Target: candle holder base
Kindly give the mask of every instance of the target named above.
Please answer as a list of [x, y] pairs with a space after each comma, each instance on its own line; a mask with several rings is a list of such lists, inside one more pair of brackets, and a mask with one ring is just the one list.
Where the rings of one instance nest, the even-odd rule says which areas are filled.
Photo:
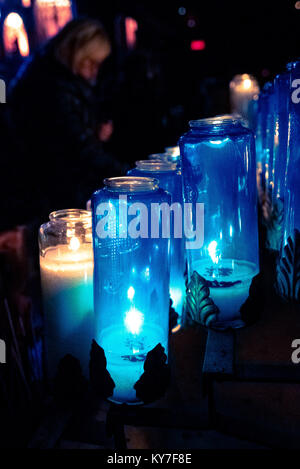
[[[152, 350], [148, 352], [144, 364], [144, 372], [139, 379], [133, 386], [136, 392], [137, 401], [129, 404], [132, 405], [141, 405], [151, 403], [163, 397], [170, 383], [170, 371], [165, 351], [161, 344], [157, 344]], [[112, 398], [116, 385], [106, 367], [107, 362], [103, 348], [99, 346], [95, 340], [93, 340], [91, 349], [90, 368], [90, 381], [92, 389], [99, 397], [110, 400], [115, 405], [123, 405]]]
[[187, 320], [198, 323], [207, 327], [209, 327], [213, 322], [217, 321], [219, 310], [210, 297], [210, 291], [208, 286], [206, 280], [202, 277], [194, 270], [190, 281], [187, 285], [186, 297], [185, 302], [185, 313]]
[[163, 397], [170, 383], [170, 369], [167, 363], [167, 357], [161, 344], [158, 344], [155, 348], [148, 353], [144, 365], [144, 372], [134, 386], [137, 397], [146, 404], [153, 402]]
[[194, 272], [187, 286], [187, 290], [185, 308], [185, 313], [188, 320], [214, 330], [223, 331], [229, 329], [236, 329], [241, 328], [256, 322], [264, 306], [263, 293], [264, 288], [261, 274], [256, 275], [253, 279], [249, 291], [249, 296], [243, 305], [242, 305], [238, 314], [230, 319], [224, 321], [220, 316], [220, 311], [210, 296], [209, 283], [195, 271]]
[[72, 355], [68, 354], [63, 357], [58, 364], [57, 371], [53, 383], [53, 394], [55, 401], [57, 404], [66, 408], [73, 408], [82, 398], [87, 390], [88, 383], [82, 374], [81, 366], [79, 360]]

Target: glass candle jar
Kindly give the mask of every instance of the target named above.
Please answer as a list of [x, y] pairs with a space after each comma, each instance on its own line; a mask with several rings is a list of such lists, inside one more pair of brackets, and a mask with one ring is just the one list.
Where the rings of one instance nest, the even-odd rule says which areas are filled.
[[159, 160], [167, 162], [172, 164], [176, 164], [178, 170], [181, 170], [181, 160], [180, 155], [174, 155], [170, 153], [166, 152], [164, 153], [158, 153], [150, 154], [148, 157], [149, 160]]
[[200, 120], [190, 122], [190, 131], [180, 138], [180, 151], [182, 158], [184, 190], [184, 202], [195, 203], [204, 203], [204, 242], [202, 248], [187, 250], [189, 278], [195, 270], [207, 281], [211, 296], [220, 311], [218, 323], [214, 327], [241, 326], [239, 311], [248, 296], [249, 288], [253, 278], [259, 271], [258, 248], [257, 203], [255, 178], [256, 176], [254, 138], [252, 132], [242, 125], [241, 120], [227, 116]]
[[157, 181], [152, 178], [127, 177], [104, 179], [105, 187], [93, 194], [92, 201], [93, 232], [95, 265], [94, 276], [94, 294], [96, 322], [96, 341], [104, 350], [107, 361], [107, 368], [115, 384], [114, 392], [111, 400], [118, 403], [135, 403], [139, 401], [134, 386], [144, 372], [144, 364], [147, 354], [159, 343], [164, 347], [166, 355], [168, 350], [169, 304], [169, 239], [160, 236], [162, 220], [156, 204], [170, 203], [170, 195], [158, 187]]
[[255, 131], [256, 158], [257, 171], [258, 179], [258, 189], [262, 188], [264, 184], [262, 175], [263, 171], [262, 167], [263, 161], [263, 135], [265, 134], [266, 122], [266, 116], [265, 118], [266, 110], [266, 93], [261, 89], [258, 100], [258, 104], [257, 119]]
[[292, 64], [287, 64], [287, 71], [276, 76], [274, 82], [274, 139], [273, 162], [274, 183], [273, 192], [273, 205], [279, 199], [283, 200], [286, 181], [287, 149], [288, 151], [288, 105], [290, 97], [290, 75], [289, 71]]
[[259, 87], [258, 83], [256, 79], [250, 75], [246, 74], [236, 75], [230, 83], [230, 93], [231, 109], [232, 113], [237, 114], [241, 116], [248, 121], [251, 120], [250, 112], [250, 108], [249, 106], [253, 99], [257, 99], [259, 92]]
[[148, 158], [150, 160], [154, 160], [169, 161], [169, 158], [170, 154], [166, 152], [162, 153], [154, 153], [149, 155]]
[[50, 221], [42, 225], [39, 232], [40, 265], [45, 323], [45, 334], [47, 349], [48, 374], [50, 379], [54, 378], [59, 360], [69, 353], [80, 360], [83, 373], [88, 378], [89, 353], [93, 336], [93, 322], [94, 318], [93, 299], [93, 265], [92, 224], [91, 213], [84, 210], [68, 209], [54, 212], [50, 214]]
[[272, 193], [274, 184], [273, 169], [273, 157], [274, 139], [275, 127], [274, 110], [275, 112], [274, 103], [275, 103], [274, 96], [274, 84], [270, 82], [265, 84], [263, 89], [259, 96], [258, 123], [256, 134], [257, 162], [261, 178], [261, 188], [271, 193]]
[[[142, 160], [136, 162], [136, 168], [128, 171], [127, 175], [142, 177], [153, 177], [158, 180], [159, 186], [171, 194], [171, 202], [179, 205], [182, 214], [183, 211], [182, 176], [176, 165], [164, 160]], [[185, 293], [185, 282], [184, 278], [185, 264], [185, 256], [184, 241], [183, 237], [175, 238], [174, 215], [171, 218], [173, 230], [170, 234], [171, 238], [171, 243], [170, 247], [171, 251], [170, 280], [170, 296], [172, 300], [172, 305], [178, 315], [178, 320], [176, 324], [171, 331], [175, 332], [179, 330], [184, 321], [182, 316], [183, 304]]]
[[300, 160], [300, 85], [300, 59], [290, 64], [289, 87], [288, 122], [289, 127], [288, 134], [288, 154], [286, 178], [285, 198], [284, 205], [285, 213], [284, 244], [286, 244], [288, 236], [293, 235], [295, 229], [296, 230], [300, 231], [300, 186], [299, 182]]

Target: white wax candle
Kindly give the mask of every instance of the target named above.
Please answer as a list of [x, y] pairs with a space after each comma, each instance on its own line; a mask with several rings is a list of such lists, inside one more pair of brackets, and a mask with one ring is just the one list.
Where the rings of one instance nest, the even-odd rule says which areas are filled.
[[246, 118], [248, 118], [248, 112], [249, 102], [254, 99], [257, 99], [259, 91], [259, 87], [257, 82], [254, 78], [247, 74], [238, 75], [231, 81], [230, 86], [231, 101], [232, 111], [241, 115]]
[[203, 259], [194, 263], [191, 271], [195, 270], [208, 281], [213, 283], [214, 286], [210, 286], [210, 295], [220, 312], [218, 318], [219, 323], [238, 320], [240, 308], [247, 299], [249, 295], [249, 290], [253, 277], [258, 273], [258, 269], [255, 264], [245, 261], [229, 259], [220, 260], [217, 264], [208, 259]]
[[46, 339], [48, 355], [48, 371], [51, 379], [55, 375], [58, 362], [65, 354], [70, 354], [80, 360], [84, 375], [88, 377], [89, 354], [93, 333], [93, 322], [94, 318], [93, 307], [93, 252], [91, 244], [80, 244], [78, 238], [73, 238], [74, 242], [69, 245], [61, 245], [47, 249], [44, 256], [40, 256], [41, 275], [44, 307]]

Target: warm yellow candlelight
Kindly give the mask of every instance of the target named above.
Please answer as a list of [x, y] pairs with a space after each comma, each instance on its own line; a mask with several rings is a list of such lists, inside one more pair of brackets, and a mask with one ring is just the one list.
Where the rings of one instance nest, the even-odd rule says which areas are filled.
[[87, 241], [89, 237], [88, 229], [83, 241], [75, 233], [75, 228], [69, 223], [71, 227], [66, 230], [65, 244], [57, 244], [46, 248], [40, 252], [40, 266], [44, 308], [45, 320], [45, 331], [47, 346], [47, 355], [48, 369], [50, 378], [54, 377], [59, 361], [67, 354], [71, 354], [80, 361], [84, 375], [88, 376], [89, 353], [93, 334], [93, 270], [94, 264], [92, 243]]
[[230, 91], [231, 109], [232, 113], [240, 114], [243, 117], [248, 118], [248, 109], [250, 101], [258, 99], [259, 90], [259, 86], [257, 80], [250, 75], [246, 74], [236, 75], [230, 83]]

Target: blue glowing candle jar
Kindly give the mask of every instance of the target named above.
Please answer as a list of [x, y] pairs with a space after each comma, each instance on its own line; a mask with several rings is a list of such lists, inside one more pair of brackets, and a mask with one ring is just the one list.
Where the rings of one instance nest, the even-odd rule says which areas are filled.
[[258, 107], [257, 112], [257, 118], [255, 132], [256, 157], [257, 169], [260, 178], [262, 177], [262, 173], [263, 151], [263, 136], [265, 132], [266, 121], [265, 117], [266, 107], [266, 94], [263, 89], [259, 95], [257, 107]]
[[96, 341], [104, 350], [107, 361], [107, 368], [115, 384], [114, 392], [111, 400], [118, 403], [135, 403], [139, 401], [134, 386], [144, 372], [144, 364], [147, 354], [158, 344], [163, 345], [166, 355], [168, 350], [169, 310], [169, 239], [161, 237], [162, 219], [158, 207], [162, 203], [170, 204], [170, 195], [158, 187], [157, 181], [152, 178], [128, 177], [104, 179], [105, 187], [93, 194], [92, 201], [93, 234], [94, 248], [94, 301], [96, 321]]
[[276, 76], [274, 82], [274, 141], [273, 164], [274, 181], [273, 194], [273, 204], [279, 199], [283, 200], [286, 181], [287, 149], [288, 151], [288, 105], [290, 97], [290, 73], [289, 75], [290, 63], [287, 66], [287, 71]]
[[[142, 177], [151, 177], [157, 179], [161, 188], [171, 194], [171, 200], [172, 204], [176, 204], [183, 217], [182, 175], [176, 164], [172, 164], [166, 159], [154, 159], [152, 160], [142, 160], [136, 162], [136, 167], [128, 172], [128, 175]], [[185, 293], [185, 282], [184, 278], [185, 264], [185, 257], [184, 240], [183, 236], [179, 237], [175, 237], [175, 228], [170, 232], [171, 242], [170, 291], [170, 296], [172, 300], [173, 306], [179, 316], [177, 323], [173, 328], [173, 332], [177, 331], [183, 323], [182, 312]], [[179, 220], [173, 216], [174, 223]], [[182, 217], [179, 221], [182, 227]]]
[[259, 268], [257, 206], [256, 185], [255, 181], [256, 173], [254, 138], [252, 132], [242, 124], [242, 120], [227, 116], [199, 120], [190, 122], [190, 131], [180, 138], [184, 188], [184, 203], [204, 203], [204, 242], [201, 248], [187, 250], [189, 278], [195, 270], [207, 281], [211, 296], [220, 311], [217, 327], [240, 327], [242, 323], [239, 312], [241, 307], [248, 297], [250, 285]]
[[275, 108], [274, 84], [270, 82], [265, 84], [263, 89], [259, 96], [256, 136], [257, 164], [260, 175], [262, 188], [272, 193], [274, 181], [273, 174], [273, 151], [274, 145], [275, 123], [274, 114]]
[[287, 237], [293, 234], [294, 230], [300, 231], [300, 186], [299, 182], [300, 166], [300, 80], [300, 61], [298, 60], [290, 64], [289, 85], [288, 116], [289, 127], [288, 136], [288, 157], [286, 175], [286, 185], [284, 198], [285, 220], [284, 232], [285, 238], [284, 244], [287, 240]]

